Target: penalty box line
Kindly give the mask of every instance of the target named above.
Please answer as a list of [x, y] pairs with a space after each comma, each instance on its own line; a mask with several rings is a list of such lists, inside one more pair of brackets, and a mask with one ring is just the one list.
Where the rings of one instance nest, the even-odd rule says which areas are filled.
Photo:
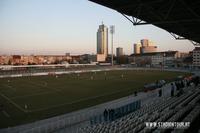
[[12, 86], [7, 84], [3, 84], [3, 86], [10, 89], [14, 92], [16, 92], [16, 88]]
[[12, 104], [21, 111], [25, 113], [28, 111], [25, 110], [20, 106], [13, 101], [9, 98], [0, 92], [0, 95], [5, 99]]

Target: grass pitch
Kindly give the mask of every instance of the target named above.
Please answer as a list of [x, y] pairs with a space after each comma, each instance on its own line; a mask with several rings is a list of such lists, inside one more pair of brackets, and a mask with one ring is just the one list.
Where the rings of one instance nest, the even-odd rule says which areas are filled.
[[0, 128], [22, 124], [54, 116], [70, 112], [91, 106], [115, 99], [132, 94], [136, 90], [142, 90], [144, 84], [146, 83], [155, 82], [156, 80], [163, 79], [169, 81], [180, 75], [185, 75], [189, 73], [172, 72], [156, 71], [145, 71], [123, 70], [117, 71], [109, 71], [95, 72], [67, 74], [66, 75], [29, 77], [12, 78], [8, 78], [0, 79], [0, 104], [3, 104], [3, 111], [0, 111]]

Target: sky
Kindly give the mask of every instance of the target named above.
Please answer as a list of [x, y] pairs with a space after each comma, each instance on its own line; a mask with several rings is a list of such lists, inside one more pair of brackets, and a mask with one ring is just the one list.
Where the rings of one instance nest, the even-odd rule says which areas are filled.
[[[98, 27], [102, 22], [109, 27], [111, 25], [115, 25], [114, 43], [114, 48], [119, 47], [123, 47], [125, 55], [133, 53], [133, 43], [140, 42], [141, 39], [148, 39], [154, 42], [158, 47], [159, 51], [172, 50], [176, 50], [184, 52], [187, 52], [194, 49], [193, 44], [187, 40], [176, 40], [166, 31], [152, 25], [135, 26], [119, 13], [116, 11], [94, 3], [86, 0], [0, 0], [0, 55], [5, 54], [57, 54], [62, 55], [66, 53], [77, 54], [96, 54], [96, 34]], [[109, 39], [109, 52], [110, 50], [110, 43], [111, 39]]]

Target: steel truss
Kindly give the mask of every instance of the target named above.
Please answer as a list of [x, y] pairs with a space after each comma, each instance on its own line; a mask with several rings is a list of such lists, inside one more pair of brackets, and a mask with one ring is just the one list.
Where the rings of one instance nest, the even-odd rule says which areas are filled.
[[[121, 13], [125, 18], [131, 22], [134, 26], [141, 25], [156, 24], [160, 24], [167, 23], [165, 24], [170, 23], [177, 23], [177, 21], [175, 22], [176, 21], [172, 22], [174, 21], [168, 22], [170, 21], [166, 22], [168, 21], [164, 22], [158, 22], [148, 23], [132, 16], [132, 19], [130, 18], [126, 15]], [[183, 37], [171, 32], [168, 32], [177, 40], [188, 40], [195, 46], [200, 46], [200, 43], [187, 39], [188, 38]], [[184, 21], [189, 21], [187, 22], [194, 21], [200, 21], [198, 20], [181, 20]]]

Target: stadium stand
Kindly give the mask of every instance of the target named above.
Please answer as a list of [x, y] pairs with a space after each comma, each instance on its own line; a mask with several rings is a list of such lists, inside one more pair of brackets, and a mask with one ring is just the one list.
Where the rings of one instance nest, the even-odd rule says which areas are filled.
[[0, 66], [1, 67], [0, 70], [0, 75], [10, 75], [23, 74], [25, 76], [29, 76], [34, 73], [45, 73], [43, 72], [51, 73], [67, 71], [82, 70], [88, 70], [96, 68], [98, 68], [100, 67], [94, 64], [68, 64], [67, 66], [63, 64], [58, 64], [56, 65], [29, 65], [13, 66]]
[[[138, 110], [118, 119], [111, 122], [106, 122], [88, 126], [83, 128], [80, 128], [79, 132], [83, 132], [96, 133], [133, 133], [138, 132], [142, 133], [151, 132], [174, 132], [178, 132], [182, 133], [188, 131], [191, 127], [187, 129], [160, 129], [156, 127], [150, 128], [145, 125], [146, 122], [189, 122], [195, 125], [194, 120], [199, 119], [200, 113], [200, 107], [199, 103], [200, 97], [200, 92], [199, 87], [193, 87], [195, 86], [191, 87], [185, 87], [184, 89], [184, 93], [178, 97], [178, 96], [171, 97], [165, 98], [167, 97], [160, 98], [160, 100], [156, 102], [154, 101]], [[197, 126], [195, 130], [198, 130]]]
[[105, 109], [103, 113], [99, 115], [93, 116], [90, 118], [90, 122], [92, 125], [95, 124], [103, 122], [111, 122], [130, 113], [138, 109], [140, 109], [141, 105], [141, 100], [138, 100], [130, 103], [117, 108]]

